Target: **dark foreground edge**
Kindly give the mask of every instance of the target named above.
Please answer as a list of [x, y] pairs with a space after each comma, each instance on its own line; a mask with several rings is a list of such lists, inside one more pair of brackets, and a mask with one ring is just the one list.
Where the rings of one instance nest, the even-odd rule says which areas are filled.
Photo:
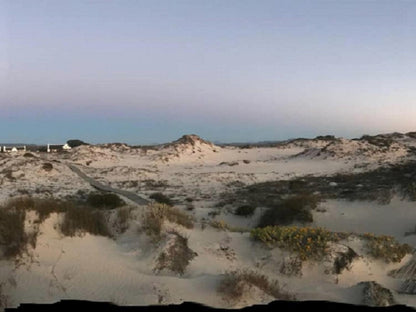
[[415, 312], [414, 308], [402, 305], [398, 305], [387, 307], [372, 307], [322, 301], [275, 301], [265, 305], [256, 305], [239, 309], [218, 309], [192, 302], [185, 302], [179, 305], [163, 305], [141, 306], [118, 306], [111, 303], [103, 302], [96, 302], [72, 300], [64, 300], [53, 304], [22, 304], [17, 308], [8, 308], [4, 311], [40, 311], [44, 312], [55, 311], [97, 311], [101, 312], [126, 311], [146, 311], [150, 312], [163, 311], [171, 312], [184, 311], [202, 311], [206, 312], [211, 311], [215, 312], [230, 311], [234, 312], [239, 311], [247, 312], [262, 311], [306, 311], [310, 312], [315, 310], [320, 312], [327, 311], [355, 311], [390, 312], [394, 311]]

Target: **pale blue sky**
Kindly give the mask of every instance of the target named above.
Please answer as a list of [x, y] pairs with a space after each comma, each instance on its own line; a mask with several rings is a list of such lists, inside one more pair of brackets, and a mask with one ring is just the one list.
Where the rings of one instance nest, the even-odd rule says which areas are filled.
[[93, 143], [119, 141], [135, 144], [171, 141], [186, 133], [196, 133], [207, 139], [227, 142], [282, 139], [330, 134], [346, 137], [396, 131], [416, 131], [416, 1], [234, 1], [228, 0], [212, 1], [108, 1], [38, 1], [0, 0], [0, 141], [39, 142], [59, 142], [71, 138], [79, 138]]

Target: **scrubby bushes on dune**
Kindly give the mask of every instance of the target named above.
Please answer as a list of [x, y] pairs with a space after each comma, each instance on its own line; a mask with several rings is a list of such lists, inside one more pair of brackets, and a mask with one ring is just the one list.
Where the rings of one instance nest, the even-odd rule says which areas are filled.
[[305, 194], [288, 197], [277, 204], [272, 206], [264, 213], [260, 219], [258, 227], [261, 227], [279, 225], [287, 225], [296, 222], [306, 223], [314, 221], [311, 210], [316, 208], [320, 200], [317, 196], [313, 195]]
[[218, 293], [221, 294], [226, 301], [235, 302], [242, 298], [245, 292], [250, 290], [251, 287], [256, 287], [265, 293], [277, 299], [284, 300], [294, 300], [295, 297], [282, 289], [279, 285], [278, 281], [272, 281], [266, 276], [257, 272], [248, 270], [237, 270], [235, 271], [227, 272], [217, 288]]
[[241, 205], [243, 206], [239, 206], [234, 212], [235, 215], [248, 217], [249, 216], [253, 215], [256, 209], [256, 206], [250, 205]]
[[413, 248], [407, 244], [400, 244], [391, 236], [382, 235], [378, 236], [370, 233], [367, 233], [360, 236], [365, 239], [367, 243], [366, 246], [368, 250], [369, 255], [375, 258], [384, 260], [386, 263], [393, 262], [400, 262], [406, 254], [413, 252]]
[[[38, 226], [33, 227], [32, 232], [27, 233], [25, 229], [25, 223], [27, 212], [32, 211], [36, 212], [37, 218], [33, 220], [35, 225], [41, 223], [49, 217], [51, 213], [64, 213], [63, 220], [59, 226], [61, 233], [68, 236], [73, 236], [79, 233], [86, 232], [96, 235], [111, 237], [104, 212], [88, 205], [77, 204], [71, 201], [67, 201], [51, 198], [42, 199], [25, 196], [26, 197], [15, 198], [10, 200], [0, 208], [0, 253], [6, 258], [12, 258], [20, 255], [27, 250], [29, 245], [35, 248], [38, 232]], [[117, 220], [125, 225], [129, 216], [120, 212], [117, 216]]]
[[167, 249], [161, 253], [157, 259], [157, 264], [153, 271], [159, 272], [165, 269], [167, 269], [180, 275], [184, 274], [187, 266], [188, 266], [191, 260], [197, 256], [197, 253], [196, 253], [188, 247], [188, 239], [175, 231], [169, 232], [174, 236], [174, 240]]
[[151, 194], [149, 197], [158, 203], [163, 204], [170, 205], [168, 206], [173, 206], [174, 204], [172, 200], [167, 196], [162, 193], [158, 192]]
[[[277, 247], [297, 253], [301, 260], [306, 260], [311, 259], [316, 260], [320, 260], [328, 253], [328, 242], [337, 242], [356, 234], [339, 232], [331, 232], [322, 228], [301, 227], [291, 226], [269, 226], [264, 228], [256, 228], [251, 231], [251, 237], [255, 240], [260, 241], [271, 247]], [[399, 244], [393, 237], [384, 235], [378, 236], [371, 234], [355, 235], [364, 240], [366, 245], [368, 255], [374, 258], [383, 260], [386, 262], [400, 262], [405, 255], [413, 252], [413, 248], [406, 244]]]
[[181, 225], [189, 229], [193, 228], [194, 224], [194, 221], [192, 217], [179, 209], [165, 204], [154, 203], [149, 205], [146, 210], [143, 216], [141, 229], [149, 236], [156, 241], [158, 241], [161, 239], [162, 231], [162, 226], [165, 220]]
[[294, 226], [269, 226], [264, 228], [256, 228], [251, 231], [251, 237], [268, 245], [269, 246], [275, 246], [290, 251], [296, 252], [302, 260], [313, 259], [321, 259], [325, 254], [328, 242], [339, 240], [341, 236], [321, 228], [296, 227]]

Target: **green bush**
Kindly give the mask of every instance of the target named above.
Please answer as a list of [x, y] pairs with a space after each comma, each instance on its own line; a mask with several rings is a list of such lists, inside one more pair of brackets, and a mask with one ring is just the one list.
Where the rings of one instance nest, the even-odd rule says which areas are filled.
[[157, 192], [150, 195], [150, 199], [152, 199], [156, 201], [158, 203], [169, 205], [169, 206], [173, 206], [174, 204], [172, 200], [168, 197], [162, 193], [158, 192]]
[[258, 288], [267, 294], [277, 299], [284, 300], [294, 300], [295, 297], [282, 289], [279, 285], [278, 281], [270, 281], [268, 277], [264, 275], [254, 271], [246, 270], [237, 270], [235, 271], [227, 272], [217, 288], [217, 292], [223, 296], [225, 300], [230, 301], [237, 301], [243, 296], [245, 291], [249, 288], [253, 286]]
[[78, 234], [78, 233], [87, 232], [93, 235], [98, 235], [102, 236], [111, 237], [104, 215], [101, 211], [93, 210], [88, 207], [72, 207], [66, 211], [63, 221], [60, 226], [60, 229], [63, 234], [67, 236], [74, 236]]
[[256, 228], [251, 231], [251, 237], [254, 239], [262, 242], [269, 246], [276, 246], [280, 248], [298, 253], [301, 260], [314, 259], [320, 260], [325, 254], [328, 242], [332, 241], [336, 241], [342, 238], [341, 234], [333, 233], [321, 228], [300, 227], [290, 226], [269, 226], [264, 228]]
[[366, 233], [360, 236], [365, 239], [367, 243], [366, 245], [369, 255], [375, 258], [384, 260], [386, 263], [395, 262], [400, 262], [406, 254], [412, 253], [413, 249], [410, 245], [406, 244], [400, 244], [391, 236], [382, 235], [378, 236], [370, 233]]
[[234, 214], [240, 216], [249, 216], [253, 215], [256, 209], [256, 206], [248, 205], [244, 205], [239, 207], [235, 210]]
[[319, 202], [319, 198], [314, 195], [295, 195], [283, 200], [279, 203], [267, 209], [260, 219], [258, 226], [261, 227], [279, 225], [287, 225], [292, 223], [296, 221], [304, 223], [312, 222], [313, 218], [311, 210], [316, 208]]
[[118, 195], [111, 193], [90, 193], [87, 198], [87, 204], [93, 207], [98, 208], [108, 209], [112, 209], [123, 206], [126, 204]]

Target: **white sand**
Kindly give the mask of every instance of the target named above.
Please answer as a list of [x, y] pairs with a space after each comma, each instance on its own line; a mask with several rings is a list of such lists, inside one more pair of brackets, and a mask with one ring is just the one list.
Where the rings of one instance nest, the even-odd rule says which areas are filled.
[[[361, 302], [360, 288], [355, 285], [361, 281], [376, 281], [394, 291], [399, 289], [401, 281], [388, 276], [388, 272], [401, 266], [411, 259], [408, 255], [401, 263], [389, 264], [366, 257], [360, 240], [346, 242], [361, 256], [353, 262], [351, 269], [337, 275], [323, 273], [329, 264], [312, 262], [303, 263], [302, 276], [287, 276], [279, 272], [280, 267], [289, 254], [277, 248], [270, 250], [251, 240], [248, 233], [237, 233], [218, 230], [211, 227], [201, 228], [201, 218], [207, 218], [222, 192], [235, 190], [232, 182], [239, 181], [245, 185], [272, 180], [285, 179], [307, 175], [329, 175], [340, 172], [358, 172], [411, 157], [406, 154], [405, 146], [416, 146], [415, 139], [398, 140], [388, 151], [372, 147], [365, 143], [343, 140], [327, 149], [333, 154], [317, 155], [316, 151], [328, 143], [320, 140], [306, 143], [293, 143], [277, 148], [262, 148], [242, 149], [234, 147], [220, 147], [198, 141], [193, 145], [168, 146], [159, 150], [144, 151], [123, 146], [92, 146], [75, 148], [65, 157], [58, 154], [41, 155], [50, 160], [25, 158], [20, 154], [3, 156], [0, 160], [3, 168], [11, 170], [14, 182], [2, 175], [0, 200], [5, 201], [11, 196], [19, 196], [24, 190], [33, 195], [62, 197], [75, 194], [78, 190], [93, 191], [93, 188], [68, 169], [65, 162], [74, 162], [87, 174], [104, 183], [135, 192], [146, 197], [152, 192], [161, 191], [182, 201], [187, 197], [193, 198], [194, 209], [191, 213], [198, 219], [193, 230], [175, 227], [189, 239], [189, 247], [198, 254], [191, 262], [183, 276], [163, 271], [157, 274], [152, 270], [162, 247], [156, 248], [137, 229], [141, 219], [132, 220], [129, 230], [114, 240], [87, 234], [77, 237], [64, 237], [55, 228], [61, 217], [55, 213], [41, 225], [36, 248], [21, 259], [22, 265], [16, 267], [13, 262], [2, 260], [0, 264], [0, 282], [9, 307], [25, 302], [54, 302], [61, 299], [83, 299], [112, 302], [123, 305], [164, 304], [194, 301], [217, 307], [231, 306], [215, 291], [226, 271], [244, 268], [255, 269], [273, 279], [279, 280], [281, 285], [301, 300], [323, 299], [357, 304]], [[320, 205], [326, 212], [314, 212], [314, 225], [337, 231], [369, 232], [394, 236], [399, 241], [416, 247], [416, 235], [404, 236], [404, 232], [413, 230], [416, 223], [415, 204], [394, 198], [388, 206], [369, 202], [352, 202], [329, 200]], [[237, 217], [225, 210], [215, 218], [236, 227], [254, 227], [262, 211], [260, 207], [252, 218]], [[271, 297], [254, 290], [239, 302], [230, 304], [235, 307], [270, 301]], [[397, 302], [416, 307], [415, 297], [394, 293]], [[146, 187], [146, 180], [162, 181], [167, 185], [159, 188]], [[41, 165], [48, 161], [53, 164], [54, 169], [47, 173]], [[136, 215], [140, 216], [143, 207], [136, 207]], [[366, 148], [370, 151], [365, 155], [360, 152]], [[177, 205], [182, 209], [187, 205]]]

